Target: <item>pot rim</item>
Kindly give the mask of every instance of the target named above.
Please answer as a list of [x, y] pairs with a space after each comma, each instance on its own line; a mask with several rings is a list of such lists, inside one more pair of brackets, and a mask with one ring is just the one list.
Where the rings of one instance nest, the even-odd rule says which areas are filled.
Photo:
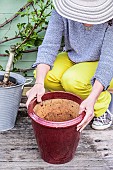
[[[15, 80], [16, 78], [17, 84], [12, 86], [6, 87], [0, 87], [0, 90], [7, 89], [15, 88], [20, 87], [24, 85], [26, 81], [26, 78], [20, 74], [14, 72], [10, 72], [10, 77], [14, 78]], [[5, 71], [0, 71], [0, 76], [4, 76]], [[21, 80], [22, 78], [22, 82], [18, 82], [20, 78]]]
[[[64, 128], [77, 125], [78, 124], [82, 121], [85, 115], [85, 112], [83, 112], [77, 117], [73, 119], [66, 121], [61, 122], [49, 121], [39, 117], [38, 114], [37, 116], [33, 110], [34, 106], [37, 104], [37, 100], [35, 97], [30, 103], [28, 107], [28, 114], [32, 120], [41, 125], [51, 128]], [[54, 99], [58, 98], [63, 99], [69, 99], [78, 103], [79, 105], [82, 101], [82, 99], [81, 99], [77, 96], [71, 93], [67, 92], [59, 91], [55, 91], [57, 92], [49, 92], [45, 93], [42, 97], [42, 101], [48, 100], [50, 99]], [[50, 96], [50, 98], [47, 97]], [[32, 109], [32, 113], [31, 111]]]

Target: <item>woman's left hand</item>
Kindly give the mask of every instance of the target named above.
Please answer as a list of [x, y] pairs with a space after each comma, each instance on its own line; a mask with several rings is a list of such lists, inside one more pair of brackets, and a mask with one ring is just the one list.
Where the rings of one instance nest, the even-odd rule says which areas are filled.
[[77, 130], [81, 132], [89, 123], [93, 118], [94, 116], [94, 106], [99, 96], [103, 90], [104, 86], [97, 80], [95, 80], [92, 90], [90, 94], [80, 105], [80, 109], [79, 114], [81, 114], [84, 110], [86, 113], [86, 114], [84, 118], [81, 123], [77, 125]]
[[94, 103], [90, 98], [85, 99], [80, 105], [80, 107], [79, 114], [81, 114], [84, 110], [86, 113], [84, 119], [82, 120], [80, 124], [77, 125], [77, 131], [80, 131], [81, 132], [89, 123], [93, 118], [94, 116], [94, 105], [95, 101]]

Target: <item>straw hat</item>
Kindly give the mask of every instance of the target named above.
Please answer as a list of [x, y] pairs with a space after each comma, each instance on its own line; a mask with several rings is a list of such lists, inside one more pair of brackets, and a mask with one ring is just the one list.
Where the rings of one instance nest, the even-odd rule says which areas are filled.
[[53, 3], [56, 10], [60, 15], [66, 18], [83, 23], [92, 24], [100, 24], [108, 21], [112, 19], [113, 17], [113, 0], [53, 0]]

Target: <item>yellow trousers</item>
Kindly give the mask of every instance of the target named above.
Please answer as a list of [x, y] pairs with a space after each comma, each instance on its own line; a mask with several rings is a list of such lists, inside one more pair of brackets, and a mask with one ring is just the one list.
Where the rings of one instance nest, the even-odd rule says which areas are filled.
[[[83, 100], [87, 98], [91, 92], [92, 88], [91, 82], [91, 79], [95, 73], [96, 69], [98, 65], [98, 61], [92, 62], [75, 63], [69, 60], [68, 55], [66, 52], [63, 52], [59, 54], [58, 55], [54, 63], [53, 69], [49, 71], [45, 79], [45, 88], [46, 88], [50, 91], [65, 91], [73, 93], [82, 98]], [[94, 110], [95, 116], [98, 117], [102, 115], [106, 111], [109, 106], [111, 100], [111, 96], [109, 92], [106, 90], [101, 93], [96, 103], [95, 102]], [[112, 80], [109, 87], [110, 88], [112, 88], [113, 86], [113, 78]]]

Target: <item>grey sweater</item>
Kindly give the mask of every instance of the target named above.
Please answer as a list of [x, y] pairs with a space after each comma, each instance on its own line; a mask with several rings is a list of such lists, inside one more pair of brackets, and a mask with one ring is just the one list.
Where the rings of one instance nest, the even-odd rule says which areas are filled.
[[62, 36], [64, 36], [65, 44], [65, 49], [68, 53], [69, 59], [76, 63], [78, 63], [88, 61], [99, 61], [99, 63], [96, 71], [94, 76], [91, 81], [93, 85], [96, 78], [104, 87], [104, 91], [108, 87], [113, 76], [113, 26], [108, 25], [108, 23], [94, 25], [88, 30], [86, 29], [82, 23], [76, 22], [65, 18], [61, 16], [54, 10], [53, 9], [50, 19], [46, 33], [42, 44], [39, 48], [38, 51], [37, 59], [33, 66], [35, 66], [41, 63], [47, 64], [51, 66], [53, 66], [53, 64], [58, 53], [59, 49], [61, 45]]

